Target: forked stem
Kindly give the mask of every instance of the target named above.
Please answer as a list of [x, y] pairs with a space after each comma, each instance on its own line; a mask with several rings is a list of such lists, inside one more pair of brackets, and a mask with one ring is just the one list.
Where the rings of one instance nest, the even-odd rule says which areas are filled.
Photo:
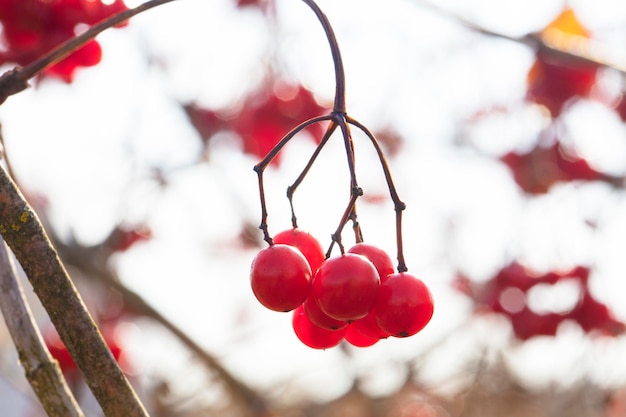
[[345, 74], [342, 60], [337, 40], [329, 20], [313, 0], [303, 0], [314, 12], [322, 25], [330, 47], [334, 65], [336, 84], [335, 98], [332, 112], [328, 115], [311, 119], [299, 125], [287, 134], [254, 168], [258, 175], [262, 216], [260, 227], [263, 231], [265, 241], [272, 245], [272, 240], [268, 231], [267, 218], [267, 210], [264, 192], [263, 179], [263, 172], [267, 166], [276, 156], [288, 141], [292, 139], [298, 132], [315, 123], [331, 120], [325, 134], [301, 173], [287, 189], [287, 195], [290, 206], [292, 227], [297, 228], [297, 219], [294, 208], [293, 197], [297, 188], [302, 182], [325, 145], [338, 126], [340, 127], [344, 142], [350, 176], [350, 199], [336, 230], [331, 236], [331, 242], [325, 258], [329, 258], [335, 243], [340, 247], [340, 253], [344, 254], [344, 249], [341, 239], [341, 234], [348, 221], [352, 221], [356, 243], [363, 242], [363, 237], [356, 213], [356, 200], [363, 195], [363, 191], [358, 185], [356, 175], [354, 145], [349, 125], [352, 124], [364, 132], [375, 148], [381, 164], [396, 214], [396, 239], [398, 267], [399, 272], [407, 271], [403, 250], [402, 227], [402, 213], [406, 206], [399, 198], [383, 151], [374, 135], [361, 123], [347, 115], [345, 93]]
[[309, 171], [322, 149], [334, 132], [338, 125], [334, 118], [329, 125], [322, 139], [316, 148], [314, 152], [301, 173], [293, 183], [287, 189], [287, 195], [290, 206], [292, 218], [292, 227], [297, 228], [298, 226], [293, 203], [293, 195]]
[[328, 115], [324, 116], [321, 116], [310, 119], [300, 124], [293, 129], [278, 142], [259, 163], [254, 166], [254, 170], [258, 176], [259, 190], [262, 214], [261, 221], [259, 228], [263, 231], [264, 239], [269, 245], [273, 245], [273, 241], [268, 231], [267, 217], [268, 217], [263, 181], [263, 174], [266, 168], [269, 164], [278, 154], [282, 149], [296, 134], [313, 124], [332, 119], [332, 115]]

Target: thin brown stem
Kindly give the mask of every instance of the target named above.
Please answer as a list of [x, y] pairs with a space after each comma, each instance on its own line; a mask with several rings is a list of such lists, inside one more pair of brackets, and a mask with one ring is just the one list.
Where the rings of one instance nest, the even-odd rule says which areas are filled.
[[321, 10], [313, 0], [303, 0], [314, 12], [319, 20], [323, 28], [330, 46], [331, 52], [333, 59], [336, 82], [336, 90], [333, 111], [343, 114], [346, 114], [345, 81], [345, 73], [339, 48], [335, 33], [327, 17]]
[[347, 115], [342, 115], [339, 120], [339, 124], [341, 129], [345, 147], [350, 178], [350, 186], [352, 190], [358, 188], [355, 163], [354, 145], [352, 137], [347, 120]]
[[253, 169], [257, 172], [261, 207], [261, 222], [259, 228], [263, 231], [264, 239], [270, 246], [274, 243], [268, 231], [268, 227], [267, 220], [268, 214], [265, 196], [263, 178], [263, 174], [266, 168], [288, 142], [298, 133], [313, 124], [322, 122], [326, 120], [332, 120], [332, 115], [327, 115], [309, 119], [295, 127], [282, 138], [259, 163], [255, 165]]
[[3, 240], [0, 237], [0, 307], [8, 330], [18, 353], [19, 360], [24, 369], [26, 378], [49, 417], [80, 417], [84, 416], [77, 403], [62, 374], [57, 362], [53, 359], [44, 342], [31, 311], [28, 305], [19, 281], [14, 263]]
[[362, 230], [360, 226], [356, 212], [356, 207], [355, 207], [352, 212], [350, 216], [350, 220], [351, 220], [353, 225], [352, 227], [355, 237], [355, 243], [361, 243], [364, 241], [363, 236]]
[[351, 196], [348, 204], [343, 214], [339, 224], [335, 232], [331, 235], [332, 239], [330, 246], [326, 254], [326, 258], [329, 258], [334, 244], [335, 242], [339, 246], [341, 255], [345, 253], [345, 249], [342, 242], [341, 235], [343, 229], [348, 221], [352, 216], [356, 202], [359, 197], [363, 195], [363, 190], [358, 187], [352, 189], [350, 194]]
[[397, 265], [398, 272], [405, 272], [409, 269], [406, 266], [403, 250], [402, 227], [401, 228], [402, 218], [402, 212], [406, 209], [406, 204], [400, 200], [384, 153], [373, 133], [365, 126], [356, 120], [346, 115], [347, 122], [355, 126], [365, 133], [370, 140], [375, 149], [382, 167], [385, 178], [387, 183], [391, 198], [394, 204], [394, 209], [396, 213], [396, 239], [398, 267]]
[[268, 153], [261, 161], [254, 166], [254, 170], [258, 172], [263, 170], [266, 168], [282, 149], [295, 135], [309, 126], [313, 124], [332, 119], [332, 115], [321, 116], [312, 118], [305, 121], [298, 125], [285, 135]]
[[261, 208], [261, 222], [259, 226], [263, 233], [264, 239], [270, 246], [273, 245], [273, 240], [269, 234], [267, 220], [268, 216], [267, 205], [265, 195], [263, 176], [264, 170], [257, 170], [258, 183], [260, 200]]
[[297, 229], [297, 216], [296, 218], [293, 202], [293, 196], [297, 188], [302, 182], [320, 153], [322, 149], [336, 129], [338, 125], [335, 120], [331, 120], [331, 122], [317, 147], [301, 173], [294, 182], [287, 189], [287, 196], [289, 201], [292, 217], [292, 227]]

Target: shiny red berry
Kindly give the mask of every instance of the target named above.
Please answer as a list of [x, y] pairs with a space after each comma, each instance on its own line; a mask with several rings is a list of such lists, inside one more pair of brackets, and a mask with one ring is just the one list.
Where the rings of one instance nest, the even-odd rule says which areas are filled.
[[351, 323], [350, 326], [357, 330], [361, 333], [368, 337], [377, 339], [386, 338], [391, 335], [385, 331], [381, 329], [376, 320], [375, 313], [375, 308], [364, 317]]
[[421, 331], [431, 319], [434, 309], [433, 301], [430, 291], [422, 281], [413, 275], [405, 272], [388, 275], [382, 282], [375, 308], [375, 317], [380, 328], [395, 337], [409, 337]]
[[320, 267], [314, 277], [310, 296], [316, 301], [323, 312], [335, 319], [349, 322], [365, 317], [375, 304], [380, 287], [380, 280], [377, 270], [368, 259], [361, 255], [350, 253], [327, 259]]
[[359, 243], [349, 249], [348, 252], [362, 255], [372, 262], [379, 274], [381, 280], [385, 278], [386, 276], [394, 273], [394, 268], [392, 260], [384, 250], [373, 245], [365, 243]]
[[346, 330], [345, 336], [345, 340], [350, 344], [354, 346], [363, 348], [371, 346], [377, 343], [381, 339], [365, 335], [360, 332], [351, 324]]
[[319, 306], [316, 301], [309, 297], [303, 304], [303, 307], [306, 314], [311, 321], [311, 322], [320, 327], [327, 330], [337, 330], [345, 328], [349, 324], [345, 321], [337, 320], [329, 316], [321, 310]]
[[320, 328], [311, 322], [304, 310], [303, 306], [300, 306], [294, 310], [292, 320], [293, 330], [300, 341], [307, 346], [316, 349], [325, 349], [333, 347], [337, 345], [342, 341], [345, 334], [345, 328], [333, 331]]
[[305, 257], [309, 263], [312, 273], [314, 274], [325, 259], [325, 255], [322, 247], [318, 240], [309, 233], [298, 229], [289, 229], [276, 234], [273, 238], [273, 242], [276, 244], [285, 244], [296, 247]]
[[307, 297], [311, 287], [311, 270], [305, 257], [294, 247], [281, 244], [275, 244], [261, 250], [256, 256], [252, 262], [250, 278], [253, 292], [258, 301], [268, 309], [283, 312], [290, 311], [302, 304]]

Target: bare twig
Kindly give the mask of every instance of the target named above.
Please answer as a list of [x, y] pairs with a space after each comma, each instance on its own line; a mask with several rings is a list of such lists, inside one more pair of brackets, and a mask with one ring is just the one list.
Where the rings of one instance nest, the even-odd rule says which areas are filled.
[[65, 269], [41, 224], [38, 217], [4, 168], [0, 166], [0, 232], [20, 263], [43, 306], [47, 312], [61, 339], [84, 376], [89, 387], [105, 413], [109, 417], [148, 416], [146, 411], [111, 353]]
[[51, 417], [84, 417], [79, 407], [62, 374], [57, 362], [53, 359], [45, 345], [28, 305], [17, 277], [15, 267], [4, 242], [0, 238], [0, 307], [10, 334], [17, 350], [20, 362], [24, 368], [26, 377], [36, 395], [47, 413]]
[[42, 57], [23, 67], [17, 67], [4, 73], [0, 78], [0, 104], [4, 102], [10, 96], [28, 88], [28, 80], [34, 77], [50, 66], [62, 60], [99, 34], [105, 30], [120, 24], [138, 14], [155, 7], [175, 0], [150, 0], [134, 8], [129, 9], [114, 15], [91, 27], [84, 32], [62, 43]]

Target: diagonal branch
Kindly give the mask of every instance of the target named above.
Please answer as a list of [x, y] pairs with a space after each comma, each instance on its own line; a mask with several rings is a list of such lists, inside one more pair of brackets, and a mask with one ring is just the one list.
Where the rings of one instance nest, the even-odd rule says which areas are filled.
[[19, 359], [25, 371], [25, 376], [46, 412], [51, 417], [84, 417], [65, 380], [57, 363], [50, 354], [37, 327], [18, 280], [14, 263], [10, 257], [4, 241], [0, 238], [0, 308], [18, 353]]
[[473, 31], [487, 36], [499, 38], [526, 45], [534, 49], [543, 51], [563, 60], [568, 60], [586, 64], [590, 64], [615, 70], [626, 75], [626, 65], [610, 61], [598, 54], [594, 53], [586, 48], [566, 48], [561, 45], [557, 45], [550, 42], [537, 33], [530, 33], [526, 35], [517, 37], [490, 30], [480, 26], [456, 14], [437, 5], [433, 1], [416, 0], [415, 3], [437, 13], [442, 16], [456, 22], [460, 25]]
[[105, 265], [108, 256], [95, 257], [90, 253], [97, 252], [102, 252], [100, 246], [90, 247], [79, 247], [63, 243], [51, 231], [51, 236], [63, 259], [70, 265], [81, 271], [89, 277], [104, 285], [113, 289], [119, 293], [126, 304], [135, 312], [156, 321], [168, 330], [195, 355], [206, 368], [218, 376], [234, 400], [238, 403], [244, 404], [248, 409], [252, 411], [252, 415], [265, 415], [270, 409], [265, 398], [236, 377], [220, 364], [218, 360], [195, 341], [186, 333], [148, 302], [139, 294], [133, 291], [123, 284], [115, 272]]
[[70, 278], [55, 249], [48, 238], [39, 219], [5, 169], [0, 166], [0, 232], [18, 260], [62, 340], [79, 368], [83, 373], [88, 385], [107, 417], [147, 416], [147, 413], [110, 351]]

